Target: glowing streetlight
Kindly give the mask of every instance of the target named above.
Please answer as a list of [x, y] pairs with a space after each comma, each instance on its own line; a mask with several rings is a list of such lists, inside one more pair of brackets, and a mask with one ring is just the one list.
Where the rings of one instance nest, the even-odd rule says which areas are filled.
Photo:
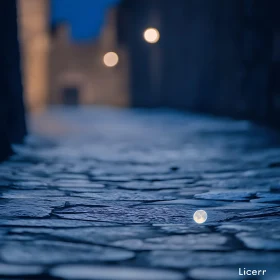
[[193, 217], [194, 221], [199, 224], [201, 224], [205, 222], [206, 222], [207, 218], [207, 214], [206, 211], [202, 210], [198, 210], [194, 213]]
[[103, 64], [104, 62], [105, 66], [109, 67], [113, 67], [117, 65], [119, 60], [119, 58], [117, 54], [118, 53], [112, 52], [108, 52], [104, 55], [103, 60]]
[[158, 30], [155, 28], [149, 28], [147, 29], [146, 29], [143, 35], [145, 40], [149, 43], [153, 44], [158, 42], [160, 38], [160, 34]]

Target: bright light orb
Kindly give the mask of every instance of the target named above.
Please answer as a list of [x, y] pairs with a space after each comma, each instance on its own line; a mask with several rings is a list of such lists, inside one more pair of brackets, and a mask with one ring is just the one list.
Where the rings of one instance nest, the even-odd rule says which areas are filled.
[[160, 35], [159, 31], [155, 28], [149, 28], [145, 30], [144, 35], [144, 39], [149, 43], [153, 44], [158, 42], [160, 38]]
[[105, 54], [103, 58], [103, 63], [104, 61], [105, 66], [109, 67], [113, 67], [117, 65], [119, 60], [119, 58], [117, 54], [118, 53], [113, 52], [109, 52]]
[[206, 222], [207, 218], [207, 214], [206, 211], [202, 210], [198, 210], [194, 213], [193, 217], [194, 221], [199, 224], [201, 224], [205, 222]]

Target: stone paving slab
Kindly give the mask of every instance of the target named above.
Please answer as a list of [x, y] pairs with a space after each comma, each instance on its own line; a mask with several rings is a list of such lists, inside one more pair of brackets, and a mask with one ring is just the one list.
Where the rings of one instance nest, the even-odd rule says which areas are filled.
[[[254, 125], [246, 121], [237, 121], [164, 110], [123, 110], [100, 108], [57, 108], [30, 117], [31, 133], [25, 146], [16, 146], [17, 154], [0, 166], [0, 279], [34, 279], [161, 280], [210, 280], [253, 279], [280, 280], [280, 207], [280, 135], [274, 131]], [[239, 269], [267, 269], [265, 276], [246, 277], [238, 275]], [[199, 209], [207, 210], [208, 218], [204, 224], [195, 224], [192, 214]]]

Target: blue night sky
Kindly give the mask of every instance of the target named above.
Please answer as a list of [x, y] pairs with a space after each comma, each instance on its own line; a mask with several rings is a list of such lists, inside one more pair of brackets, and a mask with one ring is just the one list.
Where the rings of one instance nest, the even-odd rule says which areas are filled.
[[78, 41], [83, 41], [92, 39], [96, 38], [99, 34], [100, 29], [104, 21], [105, 12], [107, 8], [119, 2], [119, 0], [51, 0], [51, 24], [66, 22], [71, 26], [71, 35], [73, 40]]

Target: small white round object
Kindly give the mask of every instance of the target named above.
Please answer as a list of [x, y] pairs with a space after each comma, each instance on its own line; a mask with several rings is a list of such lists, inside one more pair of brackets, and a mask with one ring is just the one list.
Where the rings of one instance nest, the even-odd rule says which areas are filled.
[[105, 66], [109, 67], [113, 67], [117, 65], [119, 60], [119, 58], [117, 54], [118, 53], [112, 52], [108, 52], [104, 55], [103, 59], [103, 63], [104, 61]]
[[198, 210], [194, 213], [193, 217], [194, 221], [199, 224], [203, 224], [202, 223], [206, 222], [207, 218], [207, 212], [203, 210]]
[[155, 28], [149, 28], [145, 30], [144, 35], [144, 39], [149, 43], [153, 44], [158, 42], [160, 38], [160, 35], [159, 31]]

